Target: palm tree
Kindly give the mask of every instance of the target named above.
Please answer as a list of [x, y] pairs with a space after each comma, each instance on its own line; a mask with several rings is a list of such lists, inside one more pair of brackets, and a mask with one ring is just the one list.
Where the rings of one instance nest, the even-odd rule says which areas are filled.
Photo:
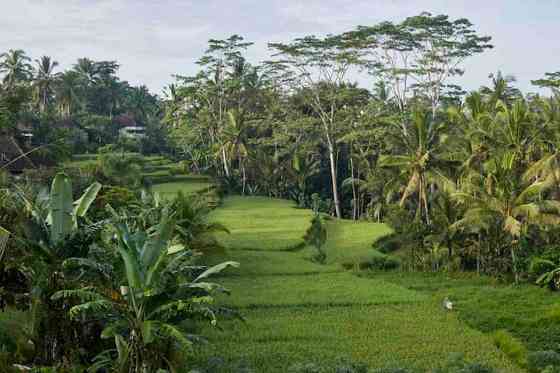
[[444, 159], [443, 154], [446, 143], [446, 139], [443, 135], [446, 126], [434, 122], [427, 111], [416, 110], [412, 115], [412, 124], [407, 132], [396, 138], [396, 147], [402, 152], [401, 154], [381, 156], [379, 162], [380, 166], [399, 170], [399, 177], [406, 179], [406, 184], [400, 200], [401, 208], [411, 196], [416, 195], [418, 199], [417, 210], [417, 218], [423, 217], [426, 223], [430, 225], [429, 202], [429, 185], [445, 186], [450, 182], [445, 173], [453, 166], [454, 162]]
[[85, 86], [89, 86], [94, 84], [98, 81], [99, 77], [99, 67], [96, 62], [88, 58], [79, 58], [77, 62], [74, 66], [74, 70], [78, 75], [80, 79], [81, 79]]
[[529, 167], [523, 176], [526, 181], [542, 180], [546, 180], [554, 184], [554, 190], [557, 198], [560, 191], [560, 134], [559, 130], [560, 118], [560, 98], [553, 97], [553, 98], [538, 100], [539, 116], [543, 123], [542, 143], [544, 150], [540, 158]]
[[513, 86], [516, 81], [515, 77], [511, 75], [504, 76], [502, 72], [498, 71], [497, 73], [488, 75], [492, 82], [492, 87], [482, 87], [481, 91], [488, 99], [490, 104], [495, 105], [499, 100], [509, 105], [522, 96], [521, 91]]
[[64, 117], [68, 117], [73, 114], [76, 109], [81, 105], [81, 88], [82, 90], [80, 75], [74, 71], [68, 71], [62, 74], [61, 74], [55, 85], [55, 94], [59, 115]]
[[19, 83], [29, 81], [31, 77], [32, 68], [30, 64], [30, 59], [23, 50], [15, 50], [11, 49], [6, 53], [0, 54], [0, 73], [4, 74], [3, 83], [9, 90]]
[[496, 226], [501, 226], [503, 231], [509, 235], [511, 241], [509, 245], [513, 271], [517, 283], [519, 278], [516, 255], [519, 246], [520, 238], [525, 232], [528, 225], [533, 223], [548, 224], [560, 224], [560, 201], [543, 199], [541, 194], [552, 186], [548, 181], [537, 181], [528, 185], [523, 182], [519, 174], [519, 161], [515, 152], [510, 152], [494, 158], [485, 164], [484, 174], [473, 175], [468, 179], [463, 179], [460, 184], [460, 191], [453, 194], [454, 198], [466, 208], [465, 216], [454, 224], [454, 228], [476, 227], [482, 230], [488, 230]]
[[35, 61], [37, 66], [35, 70], [34, 79], [35, 96], [40, 112], [45, 112], [49, 105], [54, 92], [54, 85], [59, 76], [59, 74], [54, 73], [54, 69], [58, 66], [58, 62], [53, 60], [48, 56], [42, 56], [41, 59]]
[[238, 168], [242, 176], [242, 188], [243, 194], [245, 193], [246, 179], [246, 172], [244, 160], [248, 157], [249, 153], [247, 142], [247, 133], [248, 127], [244, 117], [244, 113], [236, 110], [232, 110], [227, 113], [228, 122], [222, 131], [222, 139], [223, 143], [222, 148], [223, 153], [231, 155], [231, 158], [236, 158], [238, 163]]

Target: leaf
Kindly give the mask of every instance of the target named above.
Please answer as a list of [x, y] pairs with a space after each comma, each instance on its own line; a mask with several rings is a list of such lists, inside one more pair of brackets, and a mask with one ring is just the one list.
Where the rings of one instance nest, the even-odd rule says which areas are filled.
[[135, 258], [127, 249], [122, 247], [118, 247], [117, 249], [125, 265], [125, 271], [128, 285], [134, 289], [141, 289], [141, 280], [140, 271], [138, 263]]
[[106, 339], [111, 338], [117, 335], [120, 335], [122, 331], [125, 331], [128, 327], [128, 323], [127, 325], [126, 319], [122, 319], [109, 324], [103, 329], [100, 335], [101, 339]]
[[218, 291], [223, 293], [230, 294], [230, 291], [224, 287], [218, 284], [214, 283], [203, 282], [199, 282], [197, 283], [189, 284], [188, 288], [197, 288], [202, 289], [210, 293], [214, 291]]
[[521, 229], [522, 225], [521, 222], [517, 220], [511, 216], [509, 216], [505, 219], [504, 226], [504, 230], [511, 234], [511, 235], [515, 237], [519, 237], [521, 233]]
[[174, 326], [166, 323], [156, 322], [154, 320], [153, 324], [160, 332], [160, 333], [176, 340], [181, 345], [185, 348], [189, 348], [192, 346], [192, 342], [186, 338], [183, 332], [182, 332]]
[[86, 312], [90, 312], [94, 314], [98, 314], [104, 310], [108, 310], [112, 308], [112, 304], [110, 301], [103, 299], [97, 300], [84, 303], [70, 308], [70, 317], [75, 318], [79, 315]]
[[80, 198], [75, 202], [74, 213], [74, 226], [77, 227], [77, 217], [84, 217], [86, 214], [89, 208], [96, 198], [102, 186], [100, 183], [96, 182], [89, 186]]
[[63, 173], [59, 173], [55, 177], [52, 184], [50, 196], [50, 210], [49, 214], [51, 223], [51, 240], [53, 243], [57, 243], [69, 235], [72, 231], [73, 226], [72, 187], [69, 177]]
[[10, 232], [0, 226], [0, 262], [1, 262], [4, 255], [5, 249], [7, 245], [10, 236]]
[[81, 289], [61, 290], [56, 292], [51, 296], [51, 300], [57, 300], [71, 298], [75, 297], [79, 299], [83, 302], [90, 301], [101, 300], [105, 298], [91, 289], [93, 288], [83, 288]]
[[239, 268], [240, 264], [237, 262], [229, 261], [214, 266], [206, 270], [196, 278], [193, 282], [194, 283], [195, 283], [214, 274], [219, 273], [228, 267], [229, 267]]
[[175, 254], [182, 251], [186, 249], [184, 245], [180, 244], [176, 244], [169, 247], [168, 247], [167, 251], [167, 255], [170, 255]]
[[147, 344], [152, 343], [154, 340], [155, 333], [154, 322], [149, 320], [143, 322], [141, 326], [143, 341]]

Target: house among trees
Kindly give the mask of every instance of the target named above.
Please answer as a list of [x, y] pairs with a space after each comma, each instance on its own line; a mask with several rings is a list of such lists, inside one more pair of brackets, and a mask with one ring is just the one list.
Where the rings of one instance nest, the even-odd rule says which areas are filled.
[[141, 138], [145, 136], [145, 127], [141, 124], [137, 122], [134, 118], [128, 115], [119, 115], [112, 120], [120, 127], [119, 131], [119, 135], [123, 137], [137, 139]]
[[36, 167], [29, 157], [27, 157], [22, 149], [17, 142], [12, 136], [4, 135], [0, 135], [0, 169], [5, 169], [13, 173], [21, 173], [24, 169], [31, 168]]

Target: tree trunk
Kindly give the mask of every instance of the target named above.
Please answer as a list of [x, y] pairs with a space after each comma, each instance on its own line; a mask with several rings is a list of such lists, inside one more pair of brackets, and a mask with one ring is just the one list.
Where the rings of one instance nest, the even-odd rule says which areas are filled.
[[517, 261], [515, 253], [515, 245], [512, 244], [510, 249], [512, 260], [512, 267], [514, 274], [514, 278], [515, 284], [518, 284], [519, 282], [519, 276], [517, 266]]
[[359, 205], [358, 207], [358, 202], [355, 183], [354, 168], [353, 159], [354, 158], [350, 157], [351, 171], [352, 184], [353, 202], [353, 220], [357, 220], [358, 211]]
[[224, 170], [226, 177], [229, 177], [230, 175], [229, 169], [226, 156], [225, 148], [223, 146], [222, 148], [222, 158]]
[[331, 140], [329, 138], [328, 142], [329, 154], [331, 174], [332, 186], [333, 199], [335, 206], [336, 217], [341, 219], [342, 215], [341, 214], [340, 203], [338, 195], [337, 181], [336, 170], [336, 163], [334, 151], [334, 147]]
[[246, 173], [245, 166], [243, 165], [241, 166], [242, 170], [242, 195], [245, 195], [246, 183]]

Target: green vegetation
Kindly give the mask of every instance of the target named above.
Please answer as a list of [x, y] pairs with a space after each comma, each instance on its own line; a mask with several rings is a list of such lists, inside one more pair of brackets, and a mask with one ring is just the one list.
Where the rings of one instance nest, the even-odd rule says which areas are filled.
[[409, 273], [404, 276], [400, 274], [385, 273], [372, 275], [375, 279], [381, 278], [387, 281], [430, 295], [435, 299], [443, 299], [446, 295], [452, 300], [459, 318], [474, 328], [490, 334], [504, 329], [523, 342], [529, 351], [555, 350], [560, 342], [560, 333], [558, 318], [560, 314], [558, 306], [559, 296], [545, 289], [539, 289], [532, 285], [523, 285], [513, 286], [497, 283], [494, 279], [464, 274], [451, 275], [427, 273]]
[[[232, 197], [226, 199], [213, 216], [220, 222], [233, 224], [232, 233], [222, 239], [228, 250], [224, 255], [242, 263], [242, 268], [221, 280], [235, 296], [223, 298], [223, 303], [239, 309], [247, 322], [230, 324], [225, 332], [214, 331], [210, 335], [211, 345], [203, 348], [197, 364], [205, 365], [214, 355], [224, 360], [223, 371], [244, 363], [258, 372], [284, 372], [294, 364], [310, 362], [330, 365], [343, 358], [377, 367], [393, 366], [425, 369], [443, 366], [451, 352], [463, 352], [471, 360], [483, 362], [512, 371], [519, 370], [494, 347], [492, 338], [470, 328], [451, 313], [446, 313], [435, 299], [428, 294], [395, 284], [380, 277], [362, 278], [342, 270], [342, 263], [349, 259], [359, 258], [373, 251], [372, 244], [374, 239], [390, 232], [383, 224], [333, 220], [328, 222], [328, 263], [324, 265], [311, 261], [315, 249], [288, 250], [292, 245], [279, 247], [277, 241], [267, 239], [272, 226], [280, 227], [283, 232], [289, 231], [286, 216], [300, 216], [290, 227], [295, 244], [297, 235], [301, 238], [312, 217], [309, 211], [304, 211], [287, 202], [272, 199]], [[235, 235], [243, 235], [245, 245], [241, 246]]]
[[221, 208], [215, 211], [214, 219], [228, 227], [230, 234], [220, 236], [219, 238], [225, 246], [231, 249], [255, 249], [270, 251], [279, 251], [294, 250], [303, 245], [303, 237], [309, 225], [312, 214], [309, 210], [292, 208], [294, 203], [285, 200], [256, 197], [248, 199], [241, 197], [233, 197], [225, 200]]
[[[0, 53], [0, 372], [27, 370], [102, 373], [187, 373], [260, 372], [319, 373], [424, 372], [437, 373], [560, 372], [560, 212], [560, 73], [546, 73], [532, 84], [552, 91], [550, 95], [523, 93], [515, 87], [515, 79], [499, 72], [490, 75], [491, 83], [467, 94], [456, 83], [467, 60], [492, 48], [490, 36], [480, 35], [468, 20], [424, 13], [403, 20], [356, 27], [334, 35], [298, 37], [291, 41], [270, 43], [271, 59], [254, 65], [247, 58], [252, 43], [237, 34], [223, 40], [211, 39], [192, 76], [173, 75], [175, 80], [162, 95], [151, 94], [145, 86], [134, 87], [118, 78], [119, 63], [81, 58], [63, 72], [49, 55], [33, 61], [22, 49]], [[364, 74], [371, 86], [362, 87], [350, 80]]]

